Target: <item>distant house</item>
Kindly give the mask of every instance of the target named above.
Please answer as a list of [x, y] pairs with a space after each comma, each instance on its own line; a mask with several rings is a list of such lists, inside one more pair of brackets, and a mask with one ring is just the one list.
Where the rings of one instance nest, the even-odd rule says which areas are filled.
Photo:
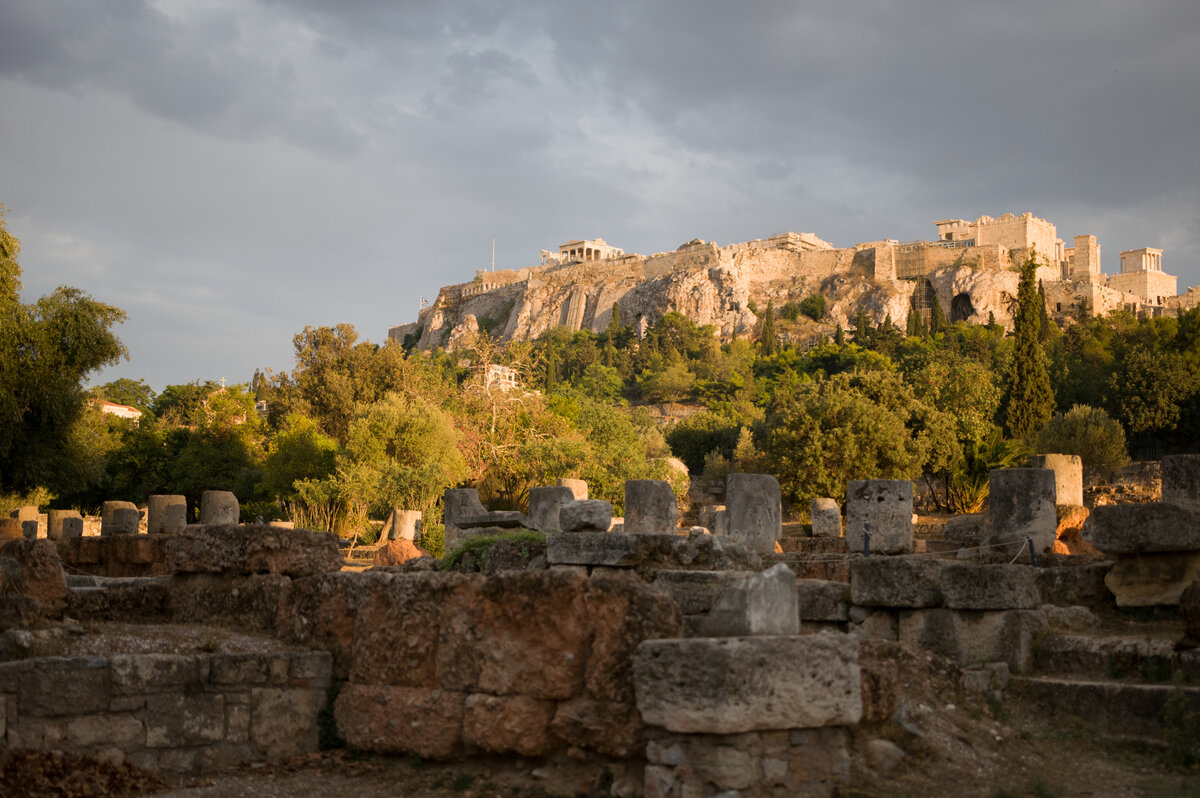
[[490, 389], [497, 389], [503, 391], [515, 390], [519, 387], [518, 372], [513, 368], [496, 364], [489, 364], [485, 372], [485, 388]]
[[98, 402], [101, 412], [123, 418], [132, 420], [136, 423], [139, 422], [143, 412], [134, 407], [115, 403], [104, 400]]

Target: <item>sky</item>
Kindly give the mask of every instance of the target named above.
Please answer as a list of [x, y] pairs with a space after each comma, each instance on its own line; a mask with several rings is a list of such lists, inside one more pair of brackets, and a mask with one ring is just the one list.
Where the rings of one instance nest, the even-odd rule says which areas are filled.
[[1200, 4], [1193, 0], [749, 2], [670, 0], [643, 2], [356, 0], [1, 0], [0, 19], [0, 201], [7, 206], [6, 227], [21, 240], [25, 302], [68, 284], [127, 311], [118, 331], [130, 358], [91, 377], [94, 385], [120, 377], [146, 380], [154, 389], [197, 380], [248, 381], [256, 369], [289, 370], [295, 365], [292, 337], [309, 325], [354, 324], [361, 338], [382, 343], [389, 327], [415, 320], [420, 301], [492, 264], [493, 240], [496, 268], [529, 266], [568, 239], [600, 237], [630, 253], [666, 252], [696, 237], [723, 245], [788, 231], [813, 233], [840, 247], [877, 239], [931, 240], [934, 220], [1029, 212], [1055, 223], [1068, 247], [1078, 233], [1099, 236], [1104, 272], [1117, 272], [1119, 250], [1158, 246], [1181, 291], [1200, 282]]

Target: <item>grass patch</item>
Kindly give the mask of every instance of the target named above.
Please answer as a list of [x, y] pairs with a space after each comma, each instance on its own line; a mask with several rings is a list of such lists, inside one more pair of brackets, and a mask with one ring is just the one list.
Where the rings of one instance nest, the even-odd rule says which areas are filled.
[[440, 563], [439, 568], [443, 571], [455, 570], [465, 555], [470, 554], [482, 560], [498, 542], [506, 541], [516, 546], [523, 556], [532, 556], [534, 548], [545, 545], [545, 534], [536, 531], [529, 530], [510, 534], [483, 535], [470, 538], [455, 546]]

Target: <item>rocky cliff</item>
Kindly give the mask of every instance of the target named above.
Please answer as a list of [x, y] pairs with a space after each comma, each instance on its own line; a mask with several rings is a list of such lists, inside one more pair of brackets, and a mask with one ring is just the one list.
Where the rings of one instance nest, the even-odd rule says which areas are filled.
[[1009, 266], [987, 265], [968, 247], [953, 262], [923, 274], [897, 279], [894, 242], [880, 242], [843, 249], [772, 245], [769, 241], [720, 247], [697, 239], [669, 253], [480, 273], [473, 282], [444, 287], [433, 305], [423, 310], [417, 321], [390, 329], [389, 337], [414, 343], [418, 348], [456, 347], [481, 328], [502, 340], [530, 340], [557, 326], [600, 332], [607, 327], [616, 303], [622, 324], [642, 330], [672, 311], [686, 315], [700, 325], [713, 325], [721, 339], [756, 335], [759, 322], [752, 305], [761, 312], [771, 300], [777, 309], [819, 293], [826, 298], [828, 324], [849, 328], [861, 307], [876, 324], [888, 319], [902, 329], [916, 292], [918, 307], [928, 307], [935, 294], [948, 318], [986, 324], [991, 313], [1000, 324], [1011, 325], [1010, 302], [1015, 293], [1019, 274]]

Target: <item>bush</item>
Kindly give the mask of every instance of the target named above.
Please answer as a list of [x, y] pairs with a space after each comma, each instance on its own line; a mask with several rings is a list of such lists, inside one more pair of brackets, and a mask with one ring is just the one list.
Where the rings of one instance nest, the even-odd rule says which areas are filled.
[[1080, 456], [1084, 465], [1111, 474], [1129, 462], [1124, 431], [1119, 423], [1108, 415], [1104, 410], [1084, 405], [1076, 405], [1064, 414], [1055, 414], [1038, 435], [1036, 445], [1037, 452], [1071, 454]]
[[794, 301], [789, 301], [780, 309], [780, 316], [789, 321], [795, 321], [801, 313], [800, 305]]
[[819, 320], [824, 317], [826, 308], [826, 301], [824, 296], [819, 294], [814, 294], [802, 301], [799, 307], [801, 313], [814, 320]]

